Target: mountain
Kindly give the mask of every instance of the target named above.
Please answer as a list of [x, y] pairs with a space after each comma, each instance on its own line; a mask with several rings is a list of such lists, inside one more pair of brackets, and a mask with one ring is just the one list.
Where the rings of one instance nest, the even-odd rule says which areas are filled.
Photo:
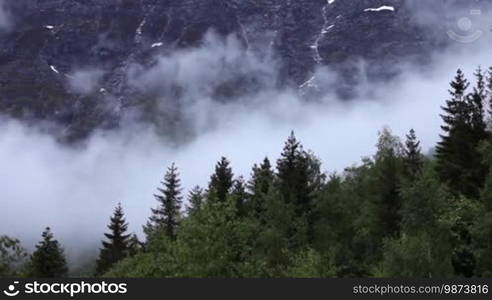
[[[84, 137], [95, 128], [117, 126], [123, 112], [144, 102], [146, 97], [137, 94], [128, 83], [128, 70], [131, 65], [153, 66], [158, 56], [178, 50], [198, 46], [207, 32], [211, 30], [222, 36], [236, 35], [243, 45], [252, 51], [261, 51], [267, 45], [273, 49], [280, 62], [279, 86], [307, 87], [316, 67], [327, 65], [341, 74], [339, 92], [350, 99], [350, 86], [357, 82], [356, 62], [362, 58], [367, 64], [367, 77], [378, 81], [396, 75], [398, 62], [408, 59], [424, 63], [430, 52], [446, 45], [445, 26], [429, 30], [429, 26], [419, 21], [415, 1], [393, 0], [196, 0], [18, 0], [0, 2], [10, 24], [0, 31], [0, 112], [27, 120], [53, 120], [65, 126], [67, 135], [75, 138]], [[88, 80], [96, 80], [97, 89], [82, 92], [69, 83], [72, 76], [80, 76]], [[432, 4], [422, 3], [417, 9], [427, 8], [444, 13], [449, 6], [450, 1], [436, 1]], [[103, 69], [105, 74], [75, 74], [81, 70]]]

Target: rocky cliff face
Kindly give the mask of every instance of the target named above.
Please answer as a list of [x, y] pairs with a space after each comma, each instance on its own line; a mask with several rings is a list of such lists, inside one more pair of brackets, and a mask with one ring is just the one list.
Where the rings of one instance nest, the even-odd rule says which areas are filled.
[[[121, 111], [134, 104], [131, 99], [134, 95], [128, 85], [128, 67], [134, 63], [151, 66], [157, 55], [179, 49], [198, 45], [207, 31], [212, 30], [223, 36], [235, 34], [249, 50], [258, 51], [267, 45], [276, 51], [281, 63], [280, 85], [306, 86], [316, 66], [329, 65], [342, 74], [346, 85], [356, 82], [353, 62], [361, 57], [368, 62], [368, 72], [371, 78], [385, 78], [394, 74], [394, 67], [401, 59], [410, 58], [423, 61], [429, 51], [445, 44], [445, 35], [439, 38], [416, 21], [414, 11], [402, 0], [159, 0], [19, 0], [4, 2], [4, 8], [10, 16], [11, 27], [0, 32], [0, 111], [17, 117], [55, 120], [67, 126], [75, 136], [83, 136], [98, 126], [115, 126]], [[75, 70], [100, 68], [106, 71], [98, 81], [98, 89], [82, 94], [67, 83]]]

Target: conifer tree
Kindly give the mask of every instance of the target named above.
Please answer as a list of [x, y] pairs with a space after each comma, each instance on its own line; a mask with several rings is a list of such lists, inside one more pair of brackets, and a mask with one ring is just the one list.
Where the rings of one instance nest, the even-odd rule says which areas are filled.
[[100, 251], [99, 258], [97, 261], [96, 272], [98, 275], [102, 275], [112, 267], [116, 263], [128, 256], [130, 251], [130, 234], [125, 234], [129, 225], [125, 221], [122, 205], [118, 204], [114, 211], [113, 215], [110, 219], [110, 224], [107, 226], [111, 233], [106, 233], [104, 234], [108, 241], [102, 241], [103, 248]]
[[157, 231], [163, 230], [166, 235], [170, 238], [175, 239], [180, 216], [181, 202], [182, 204], [181, 188], [178, 170], [174, 163], [169, 168], [162, 183], [163, 188], [158, 188], [159, 194], [153, 195], [159, 203], [157, 208], [152, 210], [152, 214], [144, 229], [144, 230], [148, 237]]
[[285, 145], [281, 157], [277, 162], [277, 175], [280, 192], [285, 202], [294, 204], [300, 213], [304, 212], [309, 209], [312, 197], [309, 182], [309, 161], [307, 155], [302, 146], [297, 140], [293, 132], [292, 131]]
[[441, 127], [444, 132], [436, 148], [437, 166], [438, 175], [441, 181], [447, 183], [452, 190], [469, 197], [476, 198], [483, 183], [485, 175], [481, 161], [480, 154], [477, 149], [483, 132], [483, 127], [480, 121], [480, 115], [483, 115], [483, 107], [479, 104], [483, 87], [480, 78], [474, 93], [471, 96], [466, 94], [469, 84], [461, 70], [457, 70], [457, 74], [451, 84], [451, 88], [450, 92], [451, 98], [446, 101], [446, 106], [442, 108], [445, 114], [441, 115], [444, 123]]
[[209, 185], [209, 195], [213, 201], [221, 202], [225, 202], [230, 192], [233, 185], [233, 176], [232, 169], [230, 166], [230, 162], [224, 157], [222, 157], [215, 167], [215, 173], [211, 177]]
[[272, 188], [274, 181], [275, 176], [269, 159], [266, 156], [263, 162], [259, 166], [255, 164], [253, 167], [251, 179], [248, 183], [248, 189], [251, 195], [250, 211], [255, 218], [260, 219], [265, 209], [265, 203], [266, 196]]
[[203, 205], [204, 195], [203, 190], [200, 186], [196, 186], [189, 192], [188, 197], [188, 204], [186, 209], [189, 216], [191, 216], [200, 211]]
[[482, 153], [479, 148], [482, 142], [486, 140], [489, 136], [485, 119], [485, 111], [484, 107], [487, 100], [487, 85], [484, 73], [479, 66], [475, 73], [476, 81], [476, 85], [473, 89], [473, 92], [469, 95], [469, 99], [471, 110], [471, 135], [470, 140], [472, 152], [471, 159], [468, 164], [470, 173], [469, 176], [471, 191], [468, 196], [478, 197], [487, 177], [488, 172], [488, 168], [484, 162], [484, 159]]
[[238, 216], [245, 216], [247, 213], [247, 207], [246, 207], [249, 196], [246, 190], [244, 178], [240, 175], [238, 178], [234, 180], [232, 189], [231, 194], [231, 196], [236, 207], [237, 212]]
[[49, 227], [48, 226], [42, 234], [42, 240], [36, 245], [36, 249], [31, 257], [32, 277], [51, 278], [59, 278], [64, 277], [68, 274], [68, 269], [63, 250], [58, 241], [54, 237]]
[[[465, 96], [465, 91], [468, 84], [461, 73], [461, 80], [458, 75], [452, 85], [452, 100], [459, 100], [462, 106], [461, 111], [457, 110], [453, 118], [443, 119], [449, 126], [442, 129], [448, 129], [447, 140], [443, 138], [442, 142], [438, 146], [438, 169], [441, 180], [448, 183], [453, 190], [471, 199], [478, 199], [481, 191], [484, 186], [488, 170], [479, 147], [482, 142], [487, 139], [488, 135], [486, 129], [484, 106], [487, 94], [487, 83], [480, 67], [475, 73], [476, 84], [471, 93]], [[463, 215], [469, 215], [463, 220], [457, 219], [451, 230], [455, 238], [455, 248], [453, 252], [452, 262], [456, 274], [468, 277], [474, 276], [475, 270], [477, 266], [475, 254], [472, 248], [472, 224], [476, 218], [470, 217], [468, 212]], [[459, 214], [460, 210], [455, 208], [454, 212]], [[448, 101], [448, 109], [452, 102]], [[455, 121], [455, 123], [449, 122], [449, 120]], [[451, 111], [447, 111], [449, 116]]]
[[404, 153], [405, 175], [411, 180], [415, 179], [421, 173], [423, 166], [423, 157], [420, 146], [420, 141], [418, 140], [414, 129], [411, 129], [406, 136], [405, 146]]
[[306, 245], [313, 239], [312, 216], [312, 201], [314, 197], [312, 186], [310, 185], [311, 173], [311, 163], [309, 155], [304, 151], [302, 146], [297, 140], [292, 131], [288, 139], [281, 154], [281, 158], [277, 160], [277, 187], [280, 196], [280, 200], [284, 202], [286, 209], [292, 208], [295, 214], [295, 218], [291, 220], [286, 230], [289, 247], [292, 250], [297, 250]]
[[[440, 180], [446, 183], [456, 193], [471, 199], [478, 199], [481, 190], [484, 185], [487, 169], [483, 162], [482, 156], [478, 148], [481, 142], [487, 137], [484, 116], [484, 103], [486, 95], [486, 84], [483, 73], [480, 68], [475, 72], [476, 84], [471, 94], [465, 94], [469, 84], [460, 69], [451, 85], [451, 98], [446, 102], [447, 106], [443, 108], [446, 114], [442, 116], [445, 125], [441, 127], [446, 134], [441, 136], [441, 141], [436, 148], [437, 156], [437, 169]], [[456, 238], [452, 261], [456, 274], [467, 276], [473, 276], [475, 265], [475, 258], [471, 246], [471, 235], [469, 222], [458, 221], [452, 228], [452, 233]]]
[[252, 175], [251, 179], [248, 184], [248, 188], [252, 194], [260, 193], [264, 194], [268, 192], [273, 182], [274, 177], [274, 173], [272, 169], [271, 163], [266, 156], [263, 161], [260, 165], [254, 164], [252, 171]]
[[486, 138], [486, 127], [484, 105], [486, 103], [487, 91], [487, 85], [485, 75], [479, 66], [474, 74], [476, 79], [476, 85], [473, 89], [473, 92], [469, 96], [469, 104], [471, 108], [471, 124], [474, 134], [475, 139], [479, 141]]

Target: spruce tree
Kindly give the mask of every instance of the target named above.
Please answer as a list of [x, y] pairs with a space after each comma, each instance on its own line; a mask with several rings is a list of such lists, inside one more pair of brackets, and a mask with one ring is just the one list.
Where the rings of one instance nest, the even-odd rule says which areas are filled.
[[209, 196], [212, 201], [222, 202], [221, 203], [225, 202], [230, 192], [233, 185], [233, 176], [232, 169], [230, 166], [230, 162], [224, 157], [222, 157], [215, 167], [215, 173], [211, 177], [209, 185]]
[[488, 172], [488, 168], [484, 162], [484, 159], [482, 153], [479, 148], [483, 141], [488, 140], [487, 125], [485, 119], [485, 111], [484, 107], [487, 100], [487, 85], [484, 73], [479, 66], [475, 73], [476, 81], [476, 85], [473, 89], [473, 92], [469, 95], [469, 99], [471, 110], [471, 129], [470, 146], [472, 154], [471, 155], [471, 161], [469, 161], [469, 172], [468, 179], [470, 183], [470, 193], [466, 196], [473, 197], [478, 197], [482, 188], [483, 188]]
[[288, 139], [281, 154], [281, 158], [277, 160], [277, 187], [282, 200], [287, 207], [292, 207], [295, 214], [295, 218], [291, 220], [289, 225], [287, 239], [289, 239], [289, 248], [292, 250], [303, 247], [312, 240], [313, 235], [312, 220], [312, 201], [314, 197], [312, 187], [310, 184], [311, 172], [309, 155], [304, 151], [302, 146], [297, 140], [292, 131]]
[[444, 132], [441, 136], [441, 140], [438, 144], [436, 148], [437, 167], [438, 175], [441, 181], [447, 183], [452, 190], [456, 192], [472, 198], [477, 198], [486, 174], [483, 167], [480, 154], [477, 149], [481, 139], [484, 135], [483, 116], [482, 94], [483, 87], [483, 83], [479, 75], [477, 86], [471, 95], [467, 95], [466, 90], [470, 86], [462, 71], [458, 69], [457, 74], [451, 84], [450, 94], [451, 98], [446, 101], [446, 106], [442, 108], [445, 114], [441, 115], [444, 123], [441, 127]]
[[248, 188], [252, 194], [260, 193], [267, 194], [273, 182], [274, 177], [274, 173], [272, 169], [271, 163], [266, 156], [263, 161], [259, 167], [256, 163], [252, 169], [252, 176], [248, 184]]
[[146, 232], [148, 239], [154, 232], [162, 230], [170, 239], [175, 239], [180, 216], [181, 202], [182, 204], [181, 188], [178, 170], [174, 163], [169, 168], [162, 183], [163, 187], [158, 189], [159, 194], [153, 195], [159, 203], [158, 207], [156, 209], [152, 209], [152, 214], [143, 230]]
[[242, 217], [246, 215], [248, 211], [247, 208], [247, 203], [249, 196], [246, 190], [244, 178], [240, 175], [238, 178], [234, 180], [232, 189], [231, 194], [232, 199], [235, 205], [237, 211], [237, 215]]
[[486, 128], [484, 104], [486, 103], [487, 93], [487, 84], [484, 73], [480, 67], [479, 67], [474, 74], [476, 79], [476, 85], [473, 89], [473, 92], [469, 96], [469, 104], [471, 108], [471, 124], [474, 134], [475, 139], [478, 141], [485, 139], [487, 137], [486, 132]]
[[424, 160], [423, 162], [423, 157], [420, 146], [420, 141], [418, 140], [414, 129], [411, 129], [406, 136], [405, 146], [404, 153], [404, 157], [405, 173], [406, 177], [412, 180], [416, 179], [420, 175], [422, 171]]
[[248, 189], [251, 195], [250, 212], [256, 219], [260, 219], [265, 209], [265, 203], [266, 196], [269, 192], [273, 185], [275, 176], [269, 159], [266, 156], [263, 162], [259, 166], [255, 164], [252, 170], [252, 175], [250, 180], [248, 183]]
[[97, 261], [96, 271], [99, 276], [106, 272], [116, 263], [128, 256], [130, 251], [130, 234], [125, 234], [127, 231], [128, 225], [125, 220], [122, 205], [118, 204], [114, 211], [113, 215], [110, 219], [110, 224], [107, 226], [111, 233], [106, 233], [104, 234], [108, 241], [102, 241], [103, 248], [100, 251], [99, 258]]
[[36, 249], [31, 257], [32, 277], [49, 278], [59, 278], [67, 276], [68, 269], [63, 250], [58, 241], [54, 237], [49, 227], [48, 226], [42, 234], [42, 240], [36, 245]]
[[200, 211], [203, 205], [204, 195], [203, 189], [199, 186], [195, 186], [189, 193], [188, 198], [188, 204], [186, 209], [189, 216], [191, 216], [195, 214], [199, 211]]
[[285, 145], [281, 157], [277, 162], [277, 174], [279, 189], [285, 202], [294, 204], [297, 208], [299, 213], [301, 214], [310, 208], [312, 196], [309, 184], [309, 161], [307, 155], [302, 146], [297, 140], [293, 132], [292, 131]]

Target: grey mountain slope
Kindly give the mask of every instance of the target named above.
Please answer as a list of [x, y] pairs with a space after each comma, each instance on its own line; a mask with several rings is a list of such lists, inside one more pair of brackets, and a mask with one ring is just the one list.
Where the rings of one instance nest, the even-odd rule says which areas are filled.
[[[423, 61], [431, 50], [444, 46], [446, 42], [445, 35], [436, 38], [435, 30], [429, 30], [415, 20], [415, 10], [402, 0], [308, 0], [304, 1], [284, 0], [20, 0], [7, 2], [7, 9], [13, 20], [12, 29], [0, 33], [0, 111], [19, 118], [38, 120], [54, 120], [66, 126], [74, 138], [85, 136], [95, 128], [116, 126], [123, 110], [139, 104], [145, 97], [136, 94], [128, 84], [127, 71], [131, 64], [151, 65], [158, 54], [165, 53], [178, 49], [197, 46], [210, 29], [223, 36], [234, 34], [252, 51], [261, 51], [265, 44], [270, 44], [281, 62], [279, 85], [300, 86], [310, 78], [317, 66], [328, 65], [342, 74], [341, 93], [350, 98], [350, 85], [357, 83], [353, 64], [359, 59], [367, 60], [369, 77], [382, 79], [393, 76], [396, 71], [393, 67], [406, 58]], [[72, 90], [66, 82], [76, 69], [104, 68], [105, 74], [98, 83], [100, 87], [88, 95], [82, 95]], [[367, 8], [376, 8], [389, 5], [395, 10], [366, 11]], [[444, 11], [448, 4], [441, 1], [437, 6]]]

